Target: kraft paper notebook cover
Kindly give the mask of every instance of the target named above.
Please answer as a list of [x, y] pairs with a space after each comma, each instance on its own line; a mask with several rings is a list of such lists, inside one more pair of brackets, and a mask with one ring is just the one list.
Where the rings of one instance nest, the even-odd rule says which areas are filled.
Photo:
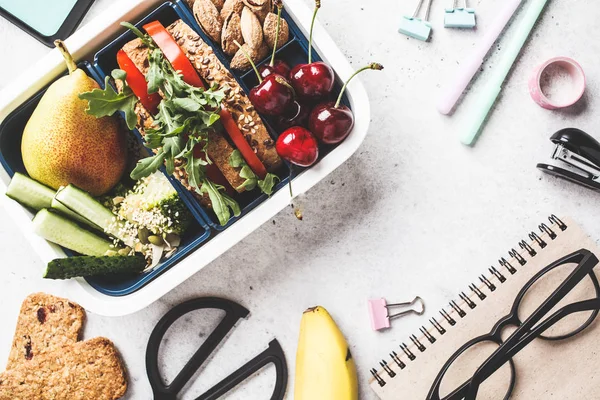
[[[409, 346], [392, 349], [389, 355], [381, 361], [380, 368], [371, 370], [370, 386], [382, 400], [421, 400], [426, 399], [432, 384], [444, 364], [460, 347], [473, 338], [489, 333], [496, 322], [509, 313], [517, 295], [528, 281], [538, 272], [556, 260], [583, 248], [593, 252], [600, 260], [600, 248], [571, 220], [551, 216], [550, 223], [539, 225], [539, 231], [532, 232], [509, 253], [510, 258], [501, 258], [499, 266], [493, 267], [474, 282], [466, 282], [465, 289], [446, 310], [433, 316], [420, 332], [409, 339]], [[523, 400], [551, 399], [570, 400], [600, 399], [600, 316], [586, 330], [569, 339], [550, 341], [537, 338], [517, 354], [513, 359], [517, 383], [510, 399]], [[495, 349], [491, 346], [466, 353], [444, 380], [442, 398], [469, 378], [477, 368]], [[574, 269], [572, 264], [546, 275], [527, 292], [522, 304], [523, 314], [533, 311]], [[480, 389], [476, 400], [504, 400], [510, 376], [510, 369], [506, 363], [500, 370], [489, 378]], [[569, 295], [554, 308], [552, 313], [567, 304], [596, 297], [596, 291], [589, 275]], [[574, 314], [547, 331], [549, 335], [561, 335], [583, 323], [591, 317], [591, 312]], [[507, 338], [516, 328], [508, 328], [501, 337]], [[592, 270], [600, 278], [600, 264]]]

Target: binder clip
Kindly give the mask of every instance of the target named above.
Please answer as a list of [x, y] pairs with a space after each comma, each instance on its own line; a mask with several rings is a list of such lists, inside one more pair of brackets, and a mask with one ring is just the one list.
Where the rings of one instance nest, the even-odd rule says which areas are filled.
[[412, 16], [403, 16], [400, 25], [399, 32], [410, 37], [423, 41], [429, 40], [432, 28], [431, 24], [428, 22], [431, 6], [433, 0], [427, 0], [428, 3], [424, 19], [417, 18], [418, 15], [424, 1], [425, 0], [419, 0], [418, 6]]
[[[371, 299], [368, 303], [372, 329], [375, 331], [390, 328], [390, 320], [412, 313], [419, 315], [425, 314], [425, 303], [418, 295], [413, 301], [401, 303], [388, 304], [384, 298], [378, 299]], [[389, 309], [393, 307], [410, 307], [410, 309], [391, 315], [389, 313]]]
[[447, 8], [445, 11], [445, 15], [444, 24], [445, 28], [461, 28], [468, 29], [476, 27], [476, 23], [475, 10], [467, 7], [467, 0], [464, 0], [464, 7], [461, 8], [457, 7], [458, 0], [454, 0], [453, 8]]

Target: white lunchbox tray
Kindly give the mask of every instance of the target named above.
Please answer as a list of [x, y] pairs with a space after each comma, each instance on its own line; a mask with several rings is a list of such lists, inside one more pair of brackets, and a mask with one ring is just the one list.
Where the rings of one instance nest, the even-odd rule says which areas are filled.
[[[279, 190], [270, 198], [259, 205], [235, 223], [211, 239], [178, 263], [135, 292], [124, 296], [110, 296], [98, 292], [83, 279], [76, 279], [55, 283], [64, 287], [69, 298], [94, 313], [107, 316], [122, 316], [141, 310], [154, 302], [196, 273], [290, 204], [289, 191]], [[129, 0], [119, 2], [78, 30], [65, 42], [77, 61], [91, 60], [93, 54], [123, 32], [119, 22], [139, 19], [165, 1], [163, 0]], [[349, 85], [346, 93], [355, 117], [355, 126], [349, 137], [314, 166], [305, 170], [293, 179], [295, 194], [304, 193], [348, 159], [358, 148], [367, 134], [370, 118], [370, 106], [366, 92], [360, 80], [356, 79]], [[57, 50], [53, 50], [0, 92], [0, 123], [20, 105], [63, 73], [65, 69], [62, 57]], [[32, 230], [32, 214], [16, 202], [5, 196], [0, 196], [0, 201], [44, 263], [66, 255], [61, 248], [37, 236]], [[314, 45], [325, 62], [332, 66], [341, 80], [346, 80], [354, 71], [339, 49], [320, 24], [316, 21], [314, 33]], [[306, 35], [309, 30], [312, 12], [299, 0], [287, 0], [285, 4], [286, 10]], [[5, 193], [9, 178], [5, 171], [0, 171], [0, 191]]]

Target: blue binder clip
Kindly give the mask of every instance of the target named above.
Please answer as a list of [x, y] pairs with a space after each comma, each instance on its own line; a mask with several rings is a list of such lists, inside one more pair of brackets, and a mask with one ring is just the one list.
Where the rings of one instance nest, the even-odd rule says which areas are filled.
[[467, 0], [464, 0], [464, 7], [457, 7], [457, 0], [454, 0], [454, 7], [445, 10], [445, 15], [444, 24], [445, 28], [456, 28], [471, 29], [476, 27], [476, 23], [475, 10], [467, 7]]
[[424, 1], [425, 0], [420, 0], [418, 5], [413, 15], [411, 16], [404, 16], [401, 21], [400, 24], [399, 32], [410, 37], [423, 41], [429, 40], [432, 28], [432, 25], [428, 22], [432, 1], [433, 0], [428, 0], [428, 3], [424, 19], [421, 19], [417, 17]]

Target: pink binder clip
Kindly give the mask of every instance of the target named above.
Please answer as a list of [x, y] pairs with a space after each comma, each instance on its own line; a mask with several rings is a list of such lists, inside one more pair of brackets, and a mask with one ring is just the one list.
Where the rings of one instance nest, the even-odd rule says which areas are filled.
[[[425, 302], [418, 296], [410, 302], [388, 304], [384, 298], [378, 299], [373, 299], [369, 300], [369, 313], [370, 313], [372, 329], [376, 331], [384, 329], [390, 328], [390, 320], [396, 318], [412, 313], [419, 315], [422, 315], [425, 311]], [[388, 309], [392, 307], [411, 307], [411, 308], [396, 314], [390, 315]], [[414, 307], [418, 302], [420, 306], [416, 310]]]

